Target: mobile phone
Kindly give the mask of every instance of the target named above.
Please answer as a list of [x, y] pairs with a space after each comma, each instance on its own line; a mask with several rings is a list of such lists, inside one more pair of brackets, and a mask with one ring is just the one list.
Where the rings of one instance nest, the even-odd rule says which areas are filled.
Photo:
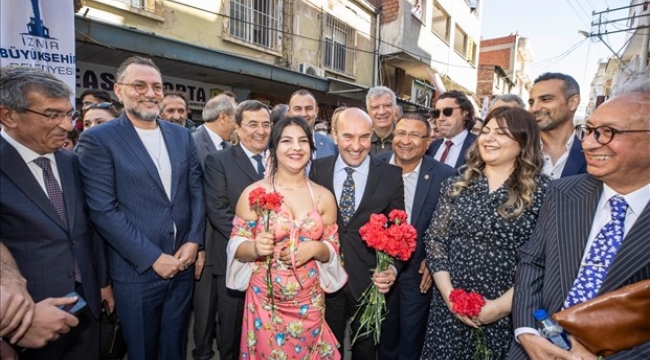
[[77, 301], [75, 303], [63, 305], [59, 305], [58, 307], [63, 310], [71, 314], [75, 315], [79, 312], [85, 307], [87, 306], [87, 302], [75, 291], [73, 291], [63, 297], [69, 298], [67, 297], [77, 297]]

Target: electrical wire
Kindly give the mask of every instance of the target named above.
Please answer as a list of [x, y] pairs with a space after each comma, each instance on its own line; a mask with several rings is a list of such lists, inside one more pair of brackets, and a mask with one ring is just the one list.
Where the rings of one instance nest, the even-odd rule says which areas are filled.
[[570, 0], [566, 0], [566, 1], [569, 5], [580, 21], [587, 27], [589, 27], [589, 26], [580, 15], [580, 14], [575, 8], [571, 2]]

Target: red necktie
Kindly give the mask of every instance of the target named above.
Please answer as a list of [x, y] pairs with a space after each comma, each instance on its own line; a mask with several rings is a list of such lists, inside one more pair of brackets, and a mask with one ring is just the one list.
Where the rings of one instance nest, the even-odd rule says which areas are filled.
[[447, 157], [450, 151], [451, 146], [453, 146], [453, 142], [450, 140], [445, 141], [445, 143], [446, 147], [440, 159], [440, 162], [444, 164]]

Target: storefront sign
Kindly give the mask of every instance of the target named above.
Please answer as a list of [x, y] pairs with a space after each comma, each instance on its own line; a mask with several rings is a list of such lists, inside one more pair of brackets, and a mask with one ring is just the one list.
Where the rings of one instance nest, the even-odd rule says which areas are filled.
[[1, 0], [0, 5], [0, 66], [15, 65], [37, 67], [60, 78], [72, 88], [74, 87], [75, 64], [75, 42], [73, 1], [67, 0]]
[[[91, 89], [98, 89], [108, 91], [116, 100], [116, 96], [113, 93], [113, 86], [115, 82], [115, 74], [117, 69], [112, 67], [82, 62], [77, 62], [76, 79], [76, 93], [78, 98], [84, 90]], [[212, 93], [222, 92], [230, 89], [227, 87], [209, 83], [205, 83], [165, 76], [163, 74], [163, 84], [166, 90], [171, 90], [183, 92], [187, 95], [190, 109], [202, 109]]]

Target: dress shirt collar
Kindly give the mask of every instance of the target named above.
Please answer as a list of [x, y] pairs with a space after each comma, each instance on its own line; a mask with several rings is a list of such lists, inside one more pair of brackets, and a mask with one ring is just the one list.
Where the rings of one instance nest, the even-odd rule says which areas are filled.
[[[357, 167], [352, 167], [357, 172], [366, 176], [368, 176], [369, 173], [370, 155], [367, 155], [363, 162]], [[345, 168], [350, 166], [345, 163], [342, 158], [340, 154], [339, 154], [336, 161], [335, 165], [334, 170], [335, 173], [339, 171], [344, 171]]]
[[[402, 177], [408, 177], [415, 173], [416, 177], [420, 175], [419, 174], [422, 162], [422, 160], [421, 158], [418, 164], [414, 169], [414, 170], [408, 173], [403, 173]], [[390, 159], [389, 162], [389, 164], [394, 165], [399, 167], [399, 165], [396, 165], [395, 160], [395, 155], [393, 154]]]
[[650, 200], [650, 183], [635, 191], [625, 195], [621, 195], [607, 185], [603, 183], [603, 192], [599, 204], [598, 211], [605, 210], [610, 211], [608, 200], [615, 195], [619, 195], [624, 198], [628, 205], [628, 211], [632, 211], [635, 215], [639, 216], [642, 212]]
[[24, 161], [28, 164], [36, 159], [40, 157], [45, 157], [49, 159], [53, 165], [56, 164], [54, 153], [50, 153], [42, 155], [39, 154], [20, 143], [8, 134], [4, 128], [0, 131], [0, 135], [11, 145], [15, 148]]
[[450, 139], [446, 138], [443, 139], [443, 145], [447, 140], [451, 140], [453, 143], [454, 147], [458, 146], [462, 146], [469, 133], [466, 129], [460, 133]]

